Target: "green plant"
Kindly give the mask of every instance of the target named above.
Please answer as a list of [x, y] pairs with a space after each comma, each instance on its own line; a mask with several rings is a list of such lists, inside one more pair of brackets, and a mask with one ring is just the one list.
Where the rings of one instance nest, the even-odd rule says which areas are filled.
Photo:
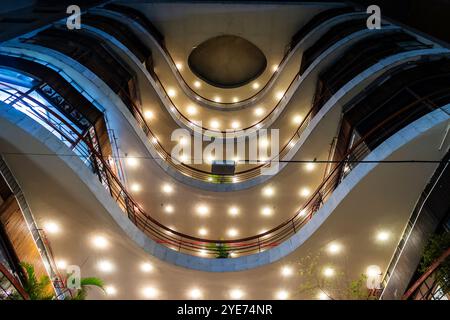
[[212, 251], [214, 254], [216, 258], [229, 258], [230, 254], [230, 250], [229, 246], [225, 244], [215, 243], [211, 243], [208, 245], [208, 249]]
[[25, 278], [24, 282], [23, 287], [25, 291], [29, 296], [30, 300], [50, 300], [55, 297], [53, 293], [49, 293], [49, 286], [51, 283], [49, 276], [42, 276], [38, 279], [37, 279], [34, 266], [32, 264], [25, 262], [21, 262], [21, 265], [25, 272]]
[[103, 280], [100, 279], [95, 277], [90, 277], [86, 278], [81, 278], [80, 283], [80, 289], [76, 289], [71, 298], [68, 298], [68, 300], [85, 300], [87, 297], [88, 292], [90, 288], [95, 287], [100, 288], [103, 292], [104, 290], [104, 284]]
[[[450, 247], [450, 232], [445, 232], [441, 234], [436, 234], [431, 237], [425, 247], [423, 252], [421, 261], [419, 265], [418, 271], [422, 273], [426, 272], [429, 267]], [[447, 257], [440, 265], [436, 271], [435, 270], [436, 277], [439, 281], [442, 288], [448, 290], [450, 283], [450, 257]]]

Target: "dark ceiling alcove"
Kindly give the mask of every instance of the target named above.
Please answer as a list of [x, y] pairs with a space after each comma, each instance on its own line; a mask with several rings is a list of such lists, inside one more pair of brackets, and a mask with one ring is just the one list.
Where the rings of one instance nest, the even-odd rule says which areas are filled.
[[191, 53], [188, 59], [188, 63], [193, 73], [206, 82], [214, 86], [225, 88], [235, 88], [246, 84], [258, 77], [265, 69], [267, 65], [266, 57], [260, 49], [252, 43], [245, 39], [234, 35], [221, 35], [207, 40], [197, 46]]

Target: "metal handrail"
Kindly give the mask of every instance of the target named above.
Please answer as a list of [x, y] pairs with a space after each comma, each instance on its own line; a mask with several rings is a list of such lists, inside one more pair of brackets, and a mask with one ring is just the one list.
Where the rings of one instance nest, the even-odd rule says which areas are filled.
[[[103, 165], [96, 168], [99, 179], [119, 206], [134, 224], [151, 238], [160, 243], [165, 245], [174, 250], [182, 252], [190, 252], [203, 253], [213, 257], [215, 250], [209, 246], [213, 244], [227, 246], [227, 250], [240, 255], [256, 253], [278, 245], [283, 241], [297, 232], [303, 225], [307, 223], [320, 208], [341, 181], [341, 172], [343, 172], [344, 165], [351, 161], [358, 161], [371, 152], [365, 145], [365, 141], [391, 120], [405, 113], [415, 106], [436, 96], [442, 97], [442, 93], [446, 91], [446, 96], [450, 96], [449, 88], [445, 88], [420, 99], [400, 109], [370, 130], [355, 144], [347, 152], [318, 187], [313, 194], [296, 214], [291, 218], [270, 230], [254, 236], [231, 240], [218, 240], [198, 238], [178, 232], [167, 227], [146, 213], [127, 191], [109, 165], [92, 145], [73, 128], [71, 124], [61, 118], [61, 122], [75, 133], [90, 149], [92, 158]], [[26, 96], [29, 100], [43, 108], [53, 115], [55, 112], [32, 97]], [[30, 109], [39, 117], [44, 117], [34, 110], [34, 106], [27, 104]], [[383, 137], [387, 138], [391, 132], [385, 132]], [[60, 130], [56, 126], [54, 130]], [[73, 150], [78, 146], [74, 145]]]
[[406, 300], [410, 298], [420, 287], [423, 284], [429, 279], [440, 266], [450, 255], [450, 248], [447, 248], [445, 252], [437, 259], [436, 260], [418, 280], [406, 291], [402, 298], [402, 300]]

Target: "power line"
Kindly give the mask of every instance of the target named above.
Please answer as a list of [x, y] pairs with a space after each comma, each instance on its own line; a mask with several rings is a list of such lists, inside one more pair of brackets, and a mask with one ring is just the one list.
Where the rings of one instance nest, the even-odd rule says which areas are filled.
[[[296, 163], [300, 164], [309, 163], [325, 164], [342, 163], [340, 162], [349, 163], [365, 163], [369, 164], [378, 163], [392, 164], [413, 163], [425, 163], [435, 164], [446, 163], [450, 163], [450, 159], [448, 160], [439, 160], [417, 159], [388, 160], [323, 160], [314, 160], [273, 160], [269, 162], [290, 163]], [[0, 152], [0, 155], [12, 155], [35, 156], [46, 156], [69, 157], [84, 158], [88, 158], [91, 156], [86, 156], [73, 154], [51, 153], [38, 153], [16, 152]], [[111, 158], [120, 160], [133, 158], [131, 159], [156, 160], [164, 160], [161, 158], [157, 158], [149, 156], [110, 156]], [[238, 160], [237, 162], [242, 164], [251, 163], [267, 163], [270, 161], [244, 159], [246, 160]], [[190, 161], [194, 161], [199, 159], [190, 159]]]

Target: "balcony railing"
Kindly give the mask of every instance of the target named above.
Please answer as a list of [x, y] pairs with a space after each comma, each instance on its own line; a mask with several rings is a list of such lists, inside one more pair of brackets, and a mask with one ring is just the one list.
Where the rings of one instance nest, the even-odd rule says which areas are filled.
[[[330, 196], [342, 178], [342, 174], [349, 163], [358, 164], [370, 151], [364, 142], [376, 133], [378, 139], [386, 139], [400, 128], [390, 121], [395, 118], [406, 114], [418, 104], [439, 97], [450, 97], [450, 89], [445, 88], [417, 100], [399, 109], [393, 114], [376, 125], [370, 130], [353, 145], [325, 178], [298, 212], [293, 217], [274, 228], [266, 232], [250, 237], [232, 240], [224, 240], [204, 239], [184, 234], [171, 229], [157, 221], [140, 206], [122, 184], [107, 162], [85, 137], [81, 136], [73, 126], [58, 115], [52, 109], [29, 96], [25, 92], [21, 92], [20, 96], [28, 97], [24, 102], [29, 112], [46, 123], [58, 132], [57, 137], [65, 140], [72, 141], [71, 148], [76, 150], [81, 140], [90, 148], [90, 156], [102, 165], [96, 167], [96, 173], [100, 181], [119, 206], [133, 223], [148, 236], [157, 242], [177, 251], [209, 257], [214, 257], [215, 249], [211, 245], [219, 245], [226, 246], [227, 250], [235, 256], [258, 253], [270, 248], [277, 246], [300, 230], [314, 215]], [[53, 121], [48, 121], [49, 115], [62, 123], [58, 124]], [[78, 135], [77, 140], [73, 140], [72, 135]], [[1, 91], [13, 95], [3, 88]], [[386, 129], [385, 125], [390, 123], [390, 127]], [[43, 108], [48, 114], [42, 113]], [[67, 128], [63, 131], [59, 128]], [[67, 129], [73, 132], [67, 133]], [[8, 83], [3, 85], [8, 87]]]

